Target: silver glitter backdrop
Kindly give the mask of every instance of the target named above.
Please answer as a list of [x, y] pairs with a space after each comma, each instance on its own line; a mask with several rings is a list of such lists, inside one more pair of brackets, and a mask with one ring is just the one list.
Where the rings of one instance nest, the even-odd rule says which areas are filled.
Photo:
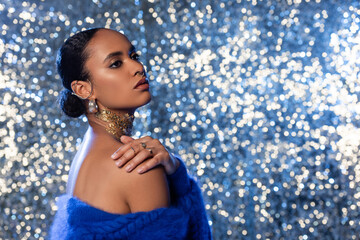
[[45, 239], [55, 211], [55, 198], [64, 192], [71, 161], [86, 129], [86, 119], [71, 119], [64, 116], [57, 105], [57, 97], [62, 87], [55, 68], [56, 51], [67, 37], [80, 30], [93, 27], [109, 27], [124, 32], [141, 53], [141, 60], [147, 67], [151, 80], [152, 102], [137, 111], [134, 132], [135, 137], [150, 135], [161, 140], [168, 148], [181, 155], [192, 174], [196, 176], [202, 189], [214, 239], [359, 239], [360, 225], [360, 102], [360, 41], [359, 24], [360, 6], [358, 1], [312, 0], [254, 0], [210, 1], [162, 0], [134, 1], [107, 0], [79, 1], [28, 1], [0, 0], [0, 239]]

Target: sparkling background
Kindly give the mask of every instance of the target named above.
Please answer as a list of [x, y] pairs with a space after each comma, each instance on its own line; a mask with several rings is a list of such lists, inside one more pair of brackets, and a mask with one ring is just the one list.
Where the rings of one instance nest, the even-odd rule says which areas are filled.
[[136, 1], [103, 0], [83, 1], [24, 1], [0, 0], [0, 239], [45, 239], [55, 211], [55, 197], [64, 193], [71, 160], [86, 129], [86, 119], [69, 119], [62, 114], [56, 103], [61, 84], [55, 68], [56, 51], [70, 34], [89, 27], [109, 27], [124, 32], [141, 53], [141, 61], [147, 66], [151, 81], [152, 102], [137, 111], [134, 132], [136, 138], [148, 134], [161, 141], [185, 160], [191, 173], [197, 176], [203, 192], [214, 239], [359, 239], [360, 225], [360, 114], [360, 40], [359, 25], [360, 5], [358, 1], [312, 0], [263, 1], [259, 0], [215, 1], [162, 1], [158, 0]]

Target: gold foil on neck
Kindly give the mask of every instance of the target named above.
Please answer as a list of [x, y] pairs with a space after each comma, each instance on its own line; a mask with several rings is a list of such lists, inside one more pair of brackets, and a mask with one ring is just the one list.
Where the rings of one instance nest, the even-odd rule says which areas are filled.
[[106, 131], [111, 134], [117, 139], [120, 140], [121, 135], [125, 135], [130, 136], [132, 131], [134, 116], [135, 115], [127, 113], [125, 114], [120, 116], [108, 110], [99, 110], [95, 115], [97, 118], [101, 120], [109, 123], [107, 127], [106, 126]]

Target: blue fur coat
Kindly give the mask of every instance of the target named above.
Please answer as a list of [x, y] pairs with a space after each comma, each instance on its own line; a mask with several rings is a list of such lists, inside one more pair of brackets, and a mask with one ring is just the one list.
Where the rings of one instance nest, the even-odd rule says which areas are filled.
[[[207, 240], [212, 238], [206, 214], [200, 189], [194, 179], [188, 175], [184, 164], [181, 160], [180, 165], [176, 172], [171, 175], [167, 176], [168, 180], [171, 197], [171, 206], [167, 208], [160, 208], [147, 212], [139, 212], [127, 214], [112, 214], [93, 207], [89, 205], [77, 198], [68, 194], [61, 195], [57, 202], [58, 210], [56, 214], [50, 230], [50, 239], [118, 239], [141, 240], [186, 239]], [[179, 160], [179, 156], [175, 155]]]

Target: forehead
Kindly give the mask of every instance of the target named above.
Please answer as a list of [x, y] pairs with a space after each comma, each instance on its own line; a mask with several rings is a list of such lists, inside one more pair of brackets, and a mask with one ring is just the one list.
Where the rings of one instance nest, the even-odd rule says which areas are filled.
[[102, 29], [98, 31], [90, 41], [87, 47], [87, 51], [89, 51], [90, 55], [96, 57], [103, 58], [103, 59], [109, 54], [113, 52], [120, 51], [127, 53], [127, 52], [131, 46], [131, 44], [127, 37], [119, 32], [112, 30], [106, 29]]

